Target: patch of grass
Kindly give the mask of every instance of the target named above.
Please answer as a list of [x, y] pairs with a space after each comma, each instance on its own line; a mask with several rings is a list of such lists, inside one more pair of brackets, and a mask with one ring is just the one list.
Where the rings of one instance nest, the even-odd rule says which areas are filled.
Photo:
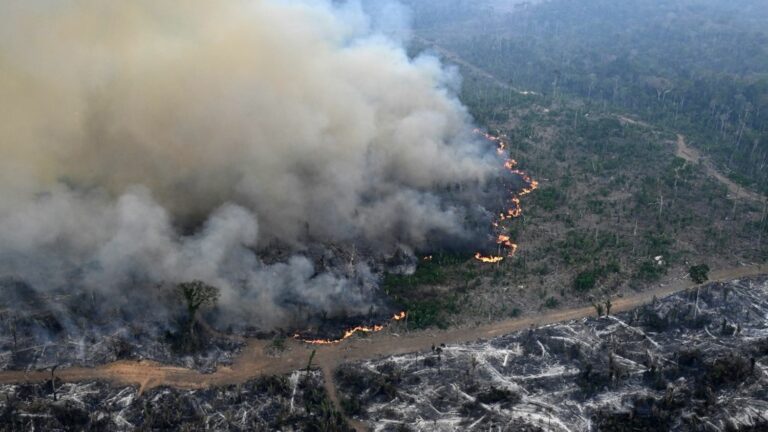
[[573, 285], [575, 290], [581, 292], [585, 292], [594, 288], [599, 280], [613, 273], [620, 273], [620, 267], [618, 263], [612, 261], [605, 265], [601, 266], [596, 266], [590, 269], [582, 271], [576, 275]]
[[646, 260], [641, 263], [636, 272], [634, 276], [637, 279], [647, 282], [653, 282], [659, 280], [666, 271], [665, 267], [656, 263], [652, 260]]
[[456, 296], [452, 295], [445, 298], [437, 298], [403, 303], [403, 308], [408, 311], [408, 327], [413, 330], [435, 327], [442, 329], [448, 328], [447, 315], [456, 314], [459, 310]]
[[417, 267], [416, 271], [411, 275], [388, 274], [384, 276], [383, 286], [386, 291], [398, 291], [405, 287], [413, 287], [421, 285], [434, 285], [442, 283], [446, 281], [446, 275], [441, 266], [431, 262], [425, 262]]
[[546, 187], [537, 191], [533, 199], [534, 205], [539, 207], [545, 211], [552, 211], [565, 204], [565, 195], [558, 189], [554, 187]]
[[[466, 262], [469, 258], [461, 254], [455, 254], [445, 253], [433, 256], [432, 260], [419, 262], [415, 272], [410, 275], [386, 274], [383, 281], [382, 286], [386, 292], [396, 295], [412, 288], [424, 285], [436, 285], [446, 283], [450, 276], [456, 271], [456, 267]], [[467, 271], [464, 275], [465, 278], [473, 278], [475, 274]]]
[[559, 302], [555, 297], [551, 296], [544, 302], [544, 307], [551, 309], [557, 308], [559, 306]]
[[588, 291], [594, 288], [597, 282], [599, 276], [597, 272], [593, 269], [580, 272], [576, 277], [574, 281], [574, 288], [578, 291]]
[[382, 285], [386, 293], [408, 313], [408, 327], [413, 330], [433, 327], [444, 328], [448, 327], [448, 316], [459, 313], [458, 299], [459, 295], [456, 291], [448, 294], [442, 289], [434, 289], [438, 285], [452, 284], [458, 287], [463, 287], [463, 292], [470, 288], [471, 282], [477, 279], [478, 274], [475, 270], [467, 269], [463, 265], [470, 258], [460, 254], [442, 254], [433, 256], [432, 260], [420, 262], [415, 272], [411, 275], [403, 275], [389, 274], [385, 275]]

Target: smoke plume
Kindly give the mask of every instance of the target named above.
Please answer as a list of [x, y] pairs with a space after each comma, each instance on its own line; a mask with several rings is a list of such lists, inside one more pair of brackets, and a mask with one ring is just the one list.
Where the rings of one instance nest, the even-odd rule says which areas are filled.
[[[199, 278], [222, 289], [223, 322], [246, 322], [266, 328], [291, 320], [288, 300], [327, 312], [365, 310], [376, 281], [362, 259], [326, 270], [305, 255], [311, 244], [340, 245], [390, 253], [399, 248], [420, 249], [434, 247], [435, 242], [464, 241], [472, 237], [464, 222], [473, 208], [466, 188], [480, 188], [495, 173], [498, 162], [471, 134], [471, 119], [455, 96], [459, 77], [430, 56], [409, 57], [400, 40], [408, 36], [392, 19], [407, 15], [397, 6], [375, 8], [388, 14], [370, 16], [359, 2], [264, 0], [183, 1], [7, 0], [0, 3], [0, 247], [0, 272], [45, 292], [77, 286], [109, 295], [116, 302], [141, 297], [134, 291]], [[287, 251], [283, 259], [263, 260], [276, 250]]]

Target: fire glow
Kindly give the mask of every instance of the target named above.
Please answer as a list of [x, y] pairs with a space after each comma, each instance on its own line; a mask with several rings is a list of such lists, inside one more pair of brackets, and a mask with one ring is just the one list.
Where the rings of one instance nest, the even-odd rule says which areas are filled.
[[[367, 334], [381, 331], [386, 327], [383, 325], [374, 325], [372, 326], [357, 326], [346, 330], [341, 338], [337, 339], [302, 339], [299, 333], [294, 335], [294, 338], [308, 344], [317, 345], [330, 345], [339, 343], [354, 336], [357, 333]], [[392, 316], [391, 321], [400, 321], [405, 319], [407, 315], [406, 311], [402, 311]]]
[[[506, 231], [503, 223], [522, 216], [521, 197], [529, 194], [538, 188], [538, 182], [525, 173], [517, 168], [517, 161], [510, 158], [506, 158], [503, 167], [511, 173], [520, 177], [526, 185], [519, 191], [513, 192], [510, 201], [511, 207], [505, 212], [500, 213], [498, 218], [492, 224], [493, 228], [498, 232], [497, 239], [497, 243], [500, 249], [505, 248], [507, 257], [514, 256], [518, 248], [518, 244], [512, 242], [511, 237], [503, 233]], [[475, 132], [481, 134], [488, 140], [497, 144], [497, 153], [505, 158], [507, 146], [504, 136], [496, 137], [476, 129]], [[502, 262], [506, 257], [502, 255], [492, 256], [486, 256], [479, 252], [475, 254], [475, 259], [481, 262], [493, 264]]]

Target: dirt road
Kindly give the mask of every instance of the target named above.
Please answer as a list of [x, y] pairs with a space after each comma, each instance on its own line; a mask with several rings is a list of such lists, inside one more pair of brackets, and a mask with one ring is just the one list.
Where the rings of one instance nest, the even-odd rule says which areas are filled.
[[414, 39], [431, 49], [445, 59], [457, 65], [461, 66], [477, 75], [482, 77], [492, 82], [498, 86], [506, 90], [510, 90], [521, 95], [536, 95], [536, 92], [517, 89], [509, 84], [502, 81], [498, 78], [484, 69], [465, 60], [457, 54], [439, 45], [434, 41], [418, 36], [414, 36]]
[[[195, 389], [241, 383], [260, 375], [284, 374], [305, 367], [312, 350], [316, 350], [313, 366], [321, 369], [325, 377], [326, 392], [339, 410], [339, 401], [332, 372], [344, 362], [372, 359], [394, 355], [428, 351], [436, 344], [457, 344], [492, 338], [527, 328], [592, 316], [595, 312], [592, 306], [578, 308], [555, 311], [546, 314], [502, 321], [477, 327], [415, 332], [404, 335], [390, 334], [375, 334], [368, 338], [347, 340], [335, 345], [319, 346], [309, 345], [293, 340], [288, 343], [288, 349], [278, 357], [267, 356], [265, 348], [270, 341], [251, 339], [231, 366], [220, 367], [215, 373], [207, 374], [181, 367], [165, 365], [150, 361], [120, 361], [93, 368], [74, 367], [58, 370], [55, 375], [62, 380], [71, 382], [97, 380], [109, 381], [115, 385], [140, 385], [140, 392], [156, 386], [169, 386], [181, 389]], [[696, 286], [687, 279], [676, 279], [669, 284], [629, 297], [613, 299], [614, 312], [626, 311], [650, 302], [655, 297], [660, 298]], [[713, 280], [724, 281], [768, 273], [768, 264], [738, 267], [716, 271], [711, 274]], [[0, 384], [46, 381], [50, 376], [50, 371], [0, 371]], [[367, 431], [367, 426], [353, 419], [348, 419], [349, 424], [357, 431]]]
[[[687, 145], [685, 136], [677, 133], [676, 155], [692, 163], [697, 164], [701, 161], [707, 174], [726, 186], [729, 194], [734, 197], [760, 202], [765, 202], [767, 197], [742, 187], [721, 173], [708, 160], [703, 159], [699, 151]], [[457, 54], [428, 39], [416, 36], [415, 39], [432, 49], [444, 58], [471, 71], [476, 74], [485, 78], [502, 88], [524, 95], [531, 95], [536, 93], [515, 88], [499, 79], [481, 67], [467, 61]], [[651, 128], [650, 124], [642, 121], [619, 115], [618, 118], [621, 122]]]
[[676, 151], [676, 155], [692, 163], [697, 164], [701, 162], [707, 174], [726, 186], [729, 194], [734, 197], [761, 202], [765, 201], [765, 197], [755, 192], [749, 190], [737, 184], [715, 169], [713, 165], [707, 160], [703, 159], [698, 150], [687, 145], [685, 137], [681, 134], [677, 134]]
[[[477, 327], [415, 332], [403, 335], [387, 334], [377, 334], [367, 338], [353, 339], [329, 346], [310, 346], [297, 341], [290, 341], [286, 352], [278, 357], [271, 357], [264, 352], [268, 341], [251, 339], [231, 366], [220, 367], [215, 373], [207, 374], [181, 367], [164, 365], [149, 361], [120, 361], [93, 368], [74, 367], [58, 370], [55, 375], [64, 381], [104, 380], [121, 385], [139, 385], [144, 389], [162, 385], [185, 389], [241, 383], [256, 376], [287, 373], [305, 367], [312, 349], [318, 350], [313, 363], [328, 374], [344, 362], [361, 360], [406, 353], [428, 351], [434, 343], [456, 344], [491, 338], [526, 328], [586, 317], [594, 314], [593, 307], [583, 307], [493, 323]], [[688, 280], [677, 280], [669, 285], [628, 297], [615, 299], [613, 310], [618, 312], [634, 308], [650, 301], [654, 296], [661, 297], [695, 286]], [[768, 265], [754, 265], [712, 272], [712, 280], [727, 280], [768, 273]], [[0, 371], [0, 383], [37, 382], [46, 380], [51, 376], [49, 371]]]
[[[762, 195], [745, 188], [731, 180], [716, 169], [709, 160], [703, 158], [700, 152], [687, 144], [685, 136], [681, 134], [677, 134], [675, 155], [691, 163], [696, 164], [701, 163], [707, 174], [725, 186], [726, 186], [729, 195], [741, 199], [750, 200], [758, 202], [765, 202], [766, 198]], [[652, 127], [647, 123], [624, 116], [617, 116], [621, 122], [646, 127]]]

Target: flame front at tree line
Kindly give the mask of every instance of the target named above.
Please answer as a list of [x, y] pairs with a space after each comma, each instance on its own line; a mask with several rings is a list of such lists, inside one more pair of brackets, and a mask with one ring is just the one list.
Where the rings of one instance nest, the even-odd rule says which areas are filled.
[[[529, 194], [538, 188], [538, 182], [522, 171], [516, 168], [518, 164], [516, 160], [509, 158], [505, 158], [504, 165], [505, 169], [521, 178], [526, 185], [520, 190], [512, 193], [510, 200], [511, 207], [504, 212], [500, 213], [498, 218], [491, 224], [497, 232], [497, 245], [507, 251], [507, 256], [513, 256], [518, 249], [518, 245], [512, 241], [511, 237], [505, 233], [504, 222], [517, 218], [522, 216], [521, 197]], [[381, 331], [386, 327], [383, 325], [374, 325], [370, 326], [357, 326], [346, 330], [340, 339], [303, 339], [300, 334], [295, 334], [294, 338], [306, 343], [316, 345], [330, 345], [339, 343], [359, 333], [367, 334]], [[497, 137], [478, 130], [474, 131], [481, 134], [488, 140], [497, 144], [497, 153], [501, 156], [506, 156], [507, 143], [504, 136]], [[484, 263], [501, 263], [506, 256], [485, 256], [478, 251], [473, 258]], [[399, 321], [406, 318], [407, 313], [403, 311], [392, 316], [391, 321]], [[423, 261], [430, 261], [434, 258], [430, 255], [423, 257]]]
[[[504, 248], [507, 252], [507, 256], [513, 256], [518, 249], [518, 245], [511, 241], [511, 237], [503, 233], [506, 231], [503, 223], [522, 216], [521, 197], [529, 194], [538, 188], [538, 182], [525, 173], [517, 168], [517, 161], [510, 158], [506, 158], [503, 167], [511, 173], [520, 177], [526, 185], [519, 191], [513, 192], [510, 201], [511, 207], [505, 212], [500, 213], [498, 218], [492, 224], [493, 228], [498, 232], [497, 237], [497, 243], [500, 248]], [[476, 129], [475, 132], [481, 134], [488, 140], [497, 144], [497, 153], [501, 156], [506, 156], [507, 145], [504, 136], [494, 136]], [[494, 256], [486, 256], [479, 252], [475, 254], [475, 259], [484, 263], [500, 263], [506, 258], [502, 255]]]

